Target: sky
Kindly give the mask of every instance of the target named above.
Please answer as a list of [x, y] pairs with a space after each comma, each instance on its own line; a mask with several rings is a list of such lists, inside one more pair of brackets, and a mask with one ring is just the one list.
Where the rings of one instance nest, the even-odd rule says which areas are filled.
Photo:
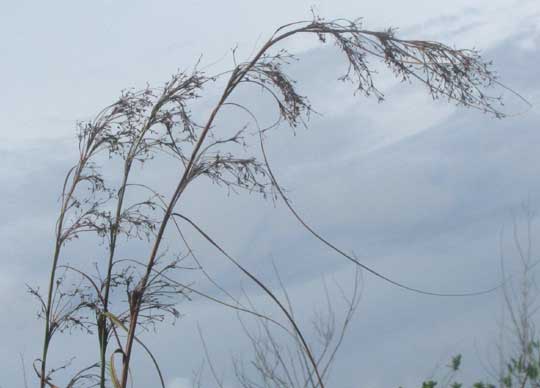
[[[77, 156], [75, 122], [89, 118], [116, 98], [123, 89], [163, 83], [178, 69], [190, 69], [198, 60], [213, 73], [232, 66], [231, 49], [236, 46], [238, 58], [246, 58], [278, 25], [310, 18], [312, 5], [325, 19], [362, 17], [367, 29], [399, 28], [398, 33], [405, 38], [437, 40], [456, 47], [477, 48], [493, 62], [502, 82], [517, 91], [533, 105], [529, 107], [507, 91], [504, 95], [508, 117], [500, 120], [441, 101], [434, 102], [419, 84], [400, 84], [383, 71], [377, 79], [387, 98], [383, 103], [354, 94], [350, 86], [335, 81], [345, 67], [333, 48], [302, 37], [286, 45], [301, 59], [288, 69], [317, 111], [307, 130], [279, 128], [268, 139], [269, 156], [276, 172], [301, 214], [329, 238], [381, 273], [413, 287], [442, 292], [463, 292], [490, 288], [500, 282], [501, 231], [508, 271], [518, 271], [509, 231], [514, 221], [522, 222], [521, 204], [540, 208], [539, 154], [540, 136], [540, 3], [536, 0], [381, 1], [377, 2], [330, 1], [216, 2], [132, 1], [55, 2], [3, 1], [0, 7], [0, 81], [4, 89], [0, 96], [0, 191], [2, 216], [0, 243], [0, 386], [23, 386], [22, 356], [29, 381], [35, 381], [31, 365], [39, 353], [42, 332], [37, 303], [27, 294], [27, 284], [45, 287], [53, 246], [53, 231], [63, 177]], [[500, 292], [474, 297], [444, 298], [415, 294], [392, 286], [365, 273], [358, 311], [333, 366], [330, 382], [335, 387], [413, 387], [434, 373], [441, 375], [450, 356], [464, 353], [464, 380], [485, 375], [498, 334]], [[311, 314], [324, 304], [324, 278], [332, 295], [339, 295], [335, 283], [350, 287], [354, 267], [318, 243], [297, 224], [284, 205], [246, 194], [228, 196], [224, 190], [202, 183], [190, 190], [181, 206], [247, 266], [275, 287], [279, 287], [271, 268], [274, 262], [304, 326], [309, 327]], [[161, 361], [168, 388], [191, 388], [190, 378], [205, 356], [196, 327], [203, 331], [213, 361], [231, 388], [235, 383], [229, 359], [239, 355], [249, 358], [249, 345], [234, 313], [196, 297], [178, 306], [184, 316], [173, 325], [166, 322], [157, 333], [145, 333], [145, 339]], [[264, 296], [193, 234], [193, 245], [214, 277], [235, 294], [244, 290], [260, 307], [269, 304]], [[86, 349], [78, 359], [91, 357], [96, 341], [76, 333], [59, 340], [53, 360], [65, 360], [73, 349]], [[157, 386], [155, 374], [142, 354], [135, 357], [135, 387]], [[260, 117], [270, 117], [257, 93], [245, 91], [240, 97], [259, 104]], [[92, 246], [83, 242], [69, 254], [92, 256]], [[145, 172], [159, 186], [166, 172]], [[221, 120], [243, 123], [244, 118], [229, 113]], [[537, 243], [540, 225], [532, 233]]]

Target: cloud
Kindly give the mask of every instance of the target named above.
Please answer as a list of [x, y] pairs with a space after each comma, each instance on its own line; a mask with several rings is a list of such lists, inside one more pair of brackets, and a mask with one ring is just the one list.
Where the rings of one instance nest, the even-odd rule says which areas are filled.
[[[272, 132], [268, 147], [276, 171], [302, 214], [328, 236], [377, 270], [410, 285], [440, 291], [457, 291], [488, 287], [498, 279], [498, 230], [511, 219], [511, 210], [527, 197], [540, 198], [538, 109], [498, 122], [480, 114], [429, 101], [423, 90], [381, 78], [389, 99], [384, 105], [352, 95], [348, 86], [333, 82], [343, 66], [330, 49], [306, 50], [293, 72], [299, 75], [301, 90], [314, 97], [315, 108], [324, 112], [323, 117], [314, 117], [310, 131], [299, 130], [296, 136], [285, 130]], [[92, 28], [83, 33], [74, 22], [66, 22], [77, 39], [67, 36], [62, 28], [44, 32], [48, 39], [57, 38], [51, 55], [41, 51], [45, 61], [40, 67], [21, 54], [33, 86], [24, 84], [19, 91], [9, 79], [5, 82], [13, 93], [0, 112], [8, 121], [0, 156], [1, 230], [0, 304], [3, 317], [0, 326], [2, 378], [7, 385], [20, 386], [20, 366], [15, 354], [23, 350], [28, 361], [39, 352], [40, 325], [34, 318], [37, 307], [25, 293], [24, 283], [45, 284], [50, 257], [50, 239], [63, 175], [74, 159], [73, 122], [96, 111], [124, 87], [154, 78], [162, 81], [178, 63], [183, 44], [194, 45], [192, 37], [169, 39], [179, 45], [168, 51], [167, 43], [153, 47], [153, 29], [145, 39], [133, 37], [113, 8], [106, 18], [92, 21], [107, 28], [107, 17], [119, 22], [110, 31]], [[385, 386], [413, 385], [429, 372], [441, 354], [465, 348], [472, 355], [474, 340], [489, 342], [486, 331], [496, 306], [496, 298], [430, 300], [395, 289], [366, 275], [366, 290], [357, 319], [337, 360], [332, 382], [341, 387], [353, 387], [359, 381]], [[290, 216], [284, 207], [249, 196], [230, 196], [205, 183], [188, 191], [183, 208], [247, 265], [277, 288], [270, 261], [274, 259], [298, 309], [309, 316], [322, 275], [343, 280], [352, 268], [310, 237]], [[416, 36], [428, 33], [438, 37], [451, 27], [453, 31], [445, 40], [491, 45], [490, 57], [506, 83], [538, 102], [540, 83], [537, 27], [529, 29], [537, 2], [481, 2], [474, 12], [460, 8], [471, 3], [465, 0], [458, 5], [432, 3], [429, 7], [443, 6], [453, 16], [437, 19], [416, 31]], [[174, 326], [164, 326], [160, 336], [144, 333], [167, 375], [188, 376], [204, 356], [195, 329], [198, 320], [207, 334], [215, 366], [227, 368], [233, 353], [249, 357], [249, 348], [233, 313], [198, 298], [179, 307], [187, 315]], [[245, 287], [256, 302], [265, 303], [264, 296], [193, 233], [188, 235], [214, 277], [234, 292]], [[414, 12], [410, 25], [439, 13], [408, 5], [402, 15], [397, 3], [393, 13], [386, 8], [367, 12], [393, 14], [405, 21]], [[214, 53], [237, 35], [230, 31], [218, 34], [208, 32], [196, 43], [203, 45], [215, 36]], [[156, 374], [149, 368], [134, 368], [139, 386], [153, 386]], [[63, 56], [78, 38], [93, 56], [76, 53]], [[168, 388], [190, 388], [189, 380], [180, 376], [168, 382]], [[76, 334], [58, 345], [60, 354], [83, 337]], [[129, 20], [139, 20], [144, 7], [129, 8]], [[162, 170], [152, 178], [157, 184], [175, 173]], [[276, 9], [265, 25], [275, 24], [279, 6], [271, 6]], [[44, 41], [21, 37], [25, 43], [46, 45]], [[359, 10], [345, 2], [340, 6], [349, 13]], [[260, 19], [250, 16], [245, 19], [256, 27]], [[204, 28], [221, 28], [222, 24], [207, 23]], [[333, 75], [326, 77], [320, 73], [324, 66]], [[109, 37], [126, 46], [105, 43]], [[147, 59], [144, 53], [165, 53]], [[83, 245], [80, 253], [95, 255]], [[148, 365], [148, 359], [140, 358], [137, 365]], [[255, 36], [244, 34], [251, 45]], [[87, 341], [88, 349], [95, 349], [95, 343]], [[187, 53], [202, 49], [193, 45]], [[237, 115], [227, 119], [243, 122]]]
[[167, 384], [167, 388], [191, 388], [193, 387], [189, 379], [182, 377], [175, 377]]

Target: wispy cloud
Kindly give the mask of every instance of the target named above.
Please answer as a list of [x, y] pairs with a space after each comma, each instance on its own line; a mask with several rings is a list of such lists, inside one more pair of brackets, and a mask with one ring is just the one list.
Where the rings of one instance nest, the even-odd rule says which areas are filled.
[[[419, 287], [448, 291], [487, 287], [498, 281], [497, 256], [498, 228], [508, 220], [512, 209], [528, 196], [540, 198], [538, 177], [540, 133], [540, 114], [536, 105], [524, 114], [501, 121], [431, 100], [415, 86], [398, 84], [380, 75], [389, 100], [382, 104], [351, 95], [348, 87], [321, 76], [319, 65], [338, 75], [341, 70], [339, 59], [332, 57], [330, 48], [314, 49], [310, 43], [298, 42], [303, 61], [292, 70], [324, 116], [313, 118], [310, 131], [299, 131], [295, 137], [285, 129], [272, 134], [268, 146], [276, 170], [301, 212], [328, 236], [385, 274]], [[0, 319], [0, 361], [7, 366], [0, 374], [4, 383], [17, 386], [21, 379], [18, 352], [23, 350], [27, 360], [38, 353], [40, 329], [23, 283], [44, 283], [48, 265], [51, 235], [62, 177], [75, 156], [74, 121], [90, 116], [127, 86], [166, 78], [173, 67], [193, 65], [179, 54], [193, 58], [207, 43], [212, 55], [222, 54], [223, 46], [241, 38], [252, 46], [260, 19], [258, 12], [240, 1], [224, 6], [205, 23], [195, 20], [174, 26], [146, 17], [146, 6], [103, 2], [80, 10], [69, 6], [60, 12], [52, 5], [38, 6], [39, 15], [13, 5], [11, 24], [0, 27], [16, 32], [18, 43], [10, 43], [1, 78], [6, 87], [0, 111], [9, 131], [3, 131], [0, 161], [1, 225], [0, 310], [5, 318]], [[368, 277], [360, 314], [333, 372], [336, 386], [353, 387], [359, 381], [386, 386], [418, 383], [442, 353], [466, 349], [472, 352], [475, 338], [480, 346], [490, 338], [481, 328], [489, 324], [497, 298], [444, 300], [416, 298]], [[388, 4], [369, 3], [365, 11], [372, 23], [403, 25], [403, 34], [441, 39], [462, 46], [477, 46], [493, 59], [502, 79], [536, 104], [540, 103], [538, 1], [480, 1], [470, 10], [470, 1], [428, 3], [416, 0], [406, 6], [396, 2], [391, 13]], [[322, 276], [343, 278], [351, 269], [304, 233], [282, 207], [247, 196], [225, 198], [202, 184], [187, 195], [186, 211], [194, 215], [242, 261], [263, 275], [274, 259], [296, 303], [309, 313], [314, 289]], [[188, 376], [201, 362], [200, 342], [193, 333], [197, 320], [203, 323], [219, 366], [229, 361], [232, 352], [248, 353], [234, 315], [201, 300], [181, 305], [186, 315], [176, 326], [163, 328], [166, 338], [147, 335], [168, 376]], [[245, 286], [255, 299], [259, 295], [200, 240], [192, 240], [217, 279], [236, 291]], [[319, 3], [320, 12], [332, 16], [362, 12], [360, 5], [345, 2]], [[264, 32], [284, 17], [275, 2], [260, 26]], [[244, 15], [227, 31], [220, 16], [232, 10]], [[152, 386], [155, 374], [137, 368], [141, 386]], [[294, 2], [290, 17], [305, 13], [311, 3]], [[188, 378], [170, 379], [168, 388], [190, 388]], [[128, 26], [150, 23], [146, 38]], [[15, 25], [27, 14], [27, 32]], [[154, 45], [155, 37], [165, 32], [166, 40]], [[47, 29], [57, 19], [73, 19]], [[192, 12], [200, 12], [200, 6], [192, 3]], [[161, 16], [170, 21], [175, 12]]]

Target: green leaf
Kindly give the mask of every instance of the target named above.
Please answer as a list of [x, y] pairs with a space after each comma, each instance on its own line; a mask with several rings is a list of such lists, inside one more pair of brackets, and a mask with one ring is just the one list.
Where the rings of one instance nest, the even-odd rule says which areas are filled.
[[128, 332], [128, 330], [126, 326], [113, 314], [109, 312], [104, 312], [101, 314], [107, 317], [117, 326]]
[[529, 364], [526, 369], [526, 374], [530, 379], [535, 380], [538, 378], [538, 369], [535, 365], [531, 364]]
[[422, 383], [422, 388], [435, 388], [435, 387], [437, 384], [438, 383], [432, 380], [429, 380]]
[[461, 364], [462, 356], [463, 355], [459, 354], [455, 356], [454, 356], [451, 361], [451, 365], [450, 366], [453, 371], [458, 371]]

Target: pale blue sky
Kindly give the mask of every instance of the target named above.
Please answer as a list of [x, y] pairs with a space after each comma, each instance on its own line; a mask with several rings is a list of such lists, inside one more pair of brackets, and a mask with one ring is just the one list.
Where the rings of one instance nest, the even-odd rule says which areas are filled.
[[[30, 363], [39, 353], [42, 331], [35, 315], [38, 305], [26, 294], [25, 283], [45, 285], [61, 180], [76, 156], [75, 122], [92, 116], [127, 87], [144, 87], [146, 82], [161, 83], [179, 68], [190, 68], [201, 53], [203, 65], [219, 61], [210, 68], [216, 72], [231, 65], [226, 52], [237, 43], [239, 56], [247, 56], [277, 25], [309, 17], [312, 4], [324, 18], [364, 16], [367, 28], [399, 27], [403, 36], [442, 41], [453, 46], [478, 48], [493, 62], [503, 82], [522, 93], [534, 106], [529, 110], [507, 94], [508, 112], [521, 114], [501, 120], [439, 102], [433, 102], [418, 85], [400, 85], [384, 74], [379, 77], [388, 99], [382, 104], [352, 94], [351, 88], [334, 81], [343, 67], [333, 50], [302, 39], [288, 44], [302, 59], [291, 70], [322, 116], [313, 118], [309, 131], [298, 130], [295, 137], [286, 128], [275, 132], [267, 144], [275, 168], [302, 213], [328, 236], [384, 274], [416, 287], [444, 292], [465, 291], [489, 287], [499, 282], [499, 230], [511, 222], [513, 213], [527, 197], [536, 208], [540, 207], [540, 110], [540, 3], [536, 0], [383, 1], [375, 2], [330, 1], [260, 2], [231, 0], [226, 2], [170, 1], [0, 2], [0, 83], [4, 89], [0, 96], [0, 192], [3, 221], [0, 225], [0, 366], [0, 386], [23, 386], [19, 355], [24, 354], [29, 378], [35, 382]], [[331, 382], [338, 388], [416, 386], [451, 355], [463, 351], [466, 362], [465, 376], [479, 373], [498, 330], [495, 323], [500, 303], [496, 294], [472, 298], [432, 298], [405, 292], [366, 275], [364, 295], [349, 336], [337, 358]], [[186, 198], [185, 208], [245, 263], [271, 281], [269, 260], [273, 257], [300, 313], [309, 314], [317, 305], [321, 278], [350, 279], [351, 267], [312, 239], [294, 221], [284, 207], [247, 195], [227, 197], [223, 191], [208, 191], [209, 186], [199, 185]], [[227, 375], [229, 354], [246, 354], [247, 345], [239, 330], [235, 315], [221, 308], [196, 299], [179, 307], [187, 315], [172, 326], [164, 325], [160, 335], [146, 337], [162, 363], [170, 388], [183, 388], [204, 355], [195, 329], [198, 322], [206, 334], [216, 362]], [[224, 263], [214, 262], [213, 253], [200, 241], [194, 242], [217, 279], [234, 291], [248, 284]], [[142, 357], [137, 357], [136, 387], [156, 387], [153, 373]], [[60, 341], [55, 360], [77, 340], [92, 352], [96, 341], [77, 336]]]

